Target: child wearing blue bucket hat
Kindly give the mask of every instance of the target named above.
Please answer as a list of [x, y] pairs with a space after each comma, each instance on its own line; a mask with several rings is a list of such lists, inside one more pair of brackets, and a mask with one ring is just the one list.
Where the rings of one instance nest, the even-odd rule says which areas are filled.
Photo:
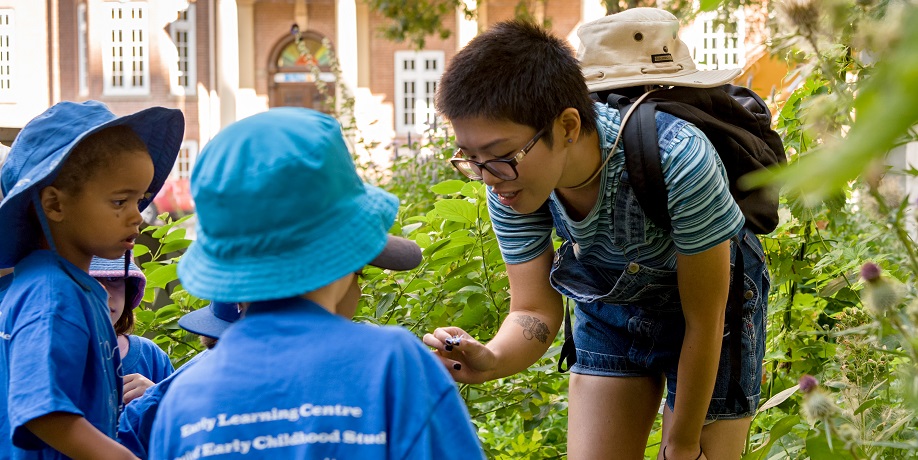
[[140, 396], [150, 387], [171, 375], [174, 369], [168, 355], [157, 345], [147, 338], [132, 334], [135, 322], [133, 310], [139, 305], [143, 296], [146, 279], [142, 272], [127, 254], [118, 259], [112, 260], [94, 257], [90, 266], [89, 274], [102, 284], [108, 294], [108, 305], [117, 340], [121, 361], [121, 374], [124, 380], [122, 401], [126, 404]]
[[0, 183], [4, 196], [0, 209], [0, 267], [15, 267], [12, 282], [0, 304], [0, 368], [4, 368], [0, 385], [0, 458], [30, 459], [83, 458], [135, 458], [114, 440], [121, 401], [120, 359], [103, 286], [88, 274], [93, 255], [114, 260], [132, 248], [141, 222], [140, 211], [148, 205], [172, 169], [183, 136], [184, 120], [181, 111], [157, 107], [119, 118], [98, 101], [58, 103], [28, 123], [19, 134], [0, 173]]
[[208, 306], [186, 314], [179, 319], [178, 325], [188, 331], [199, 335], [206, 349], [192, 358], [167, 378], [150, 387], [143, 395], [127, 404], [120, 415], [118, 429], [118, 441], [140, 459], [148, 458], [149, 442], [154, 420], [163, 397], [176, 377], [210, 355], [209, 350], [214, 347], [222, 334], [227, 328], [241, 317], [246, 305], [223, 302], [211, 302]]
[[184, 287], [193, 295], [222, 302], [248, 302], [244, 317], [223, 333], [211, 355], [177, 377], [161, 403], [152, 432], [150, 459], [192, 458], [220, 454], [258, 458], [449, 459], [484, 458], [465, 407], [450, 376], [417, 337], [402, 328], [373, 326], [351, 322], [360, 294], [357, 275], [367, 264], [402, 271], [419, 265], [422, 253], [414, 242], [387, 235], [398, 210], [398, 198], [363, 182], [358, 176], [338, 123], [330, 116], [308, 109], [278, 108], [246, 118], [225, 128], [205, 147], [192, 174], [191, 189], [198, 215], [197, 237], [179, 263], [178, 272]]

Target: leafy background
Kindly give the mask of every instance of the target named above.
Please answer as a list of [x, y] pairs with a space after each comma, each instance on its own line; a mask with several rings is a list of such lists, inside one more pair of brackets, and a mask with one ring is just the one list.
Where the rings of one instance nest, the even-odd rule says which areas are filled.
[[[783, 186], [780, 228], [763, 238], [772, 279], [762, 404], [750, 430], [744, 459], [902, 459], [918, 457], [918, 367], [918, 304], [915, 287], [918, 259], [914, 238], [917, 223], [907, 185], [918, 173], [912, 166], [893, 168], [889, 150], [918, 139], [918, 4], [913, 0], [791, 0], [769, 3], [772, 53], [792, 63], [799, 83], [786, 101], [776, 101], [775, 123], [784, 140], [791, 166], [750, 178], [751, 185], [774, 181]], [[362, 163], [363, 176], [402, 197], [402, 208], [391, 232], [414, 240], [423, 248], [424, 263], [412, 272], [391, 273], [368, 268], [356, 321], [403, 326], [420, 336], [441, 325], [456, 324], [484, 342], [494, 335], [508, 310], [507, 277], [490, 225], [481, 184], [464, 182], [445, 162], [455, 147], [447, 126], [434, 126], [407, 145], [392, 145], [394, 164], [390, 169]], [[490, 459], [545, 459], [566, 457], [567, 377], [556, 370], [558, 341], [526, 372], [483, 384], [459, 386]], [[148, 281], [143, 306], [137, 309], [137, 333], [152, 337], [179, 366], [201, 348], [196, 339], [176, 326], [178, 316], [208, 304], [184, 291], [176, 277], [176, 262], [190, 242], [184, 232], [190, 215], [176, 221], [163, 214], [163, 225], [145, 228], [148, 244], [136, 248]], [[339, 101], [329, 98], [356, 149], [366, 147], [353, 124], [353, 100], [339, 90]], [[729, 11], [752, 2], [745, 0], [701, 0], [701, 10]], [[646, 458], [656, 458], [660, 440], [659, 418], [647, 446]], [[881, 269], [879, 276], [860, 276], [874, 261]], [[799, 387], [800, 377], [814, 375], [819, 385]], [[683, 15], [698, 12], [674, 1]], [[608, 8], [636, 6], [607, 0]]]

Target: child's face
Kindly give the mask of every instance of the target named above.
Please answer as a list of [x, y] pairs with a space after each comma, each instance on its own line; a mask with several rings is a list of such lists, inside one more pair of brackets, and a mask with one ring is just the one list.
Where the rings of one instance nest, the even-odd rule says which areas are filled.
[[93, 172], [89, 180], [83, 183], [80, 191], [70, 192], [57, 189], [59, 209], [50, 212], [46, 209], [52, 229], [52, 236], [58, 252], [65, 258], [78, 266], [88, 266], [92, 256], [110, 259], [116, 259], [132, 248], [137, 237], [142, 219], [138, 206], [152, 180], [154, 171], [151, 159], [147, 153], [142, 151], [131, 151], [119, 155], [110, 163]]
[[126, 283], [124, 278], [95, 278], [101, 283], [108, 293], [108, 303], [112, 324], [114, 324], [119, 320], [123, 313], [125, 308], [125, 299]]
[[[487, 185], [492, 186], [501, 203], [521, 213], [530, 213], [539, 209], [557, 186], [566, 165], [566, 156], [563, 149], [557, 152], [553, 151], [540, 139], [516, 166], [518, 177], [511, 181], [502, 180], [486, 171], [482, 172], [483, 180]], [[537, 129], [508, 121], [498, 121], [482, 118], [452, 120], [456, 141], [463, 153], [464, 158], [482, 163], [492, 159], [513, 157], [517, 153], [537, 134]]]

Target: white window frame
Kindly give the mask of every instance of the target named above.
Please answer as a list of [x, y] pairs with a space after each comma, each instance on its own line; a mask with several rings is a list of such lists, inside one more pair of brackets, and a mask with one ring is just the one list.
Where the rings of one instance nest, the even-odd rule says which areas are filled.
[[427, 124], [432, 123], [435, 116], [434, 102], [436, 87], [443, 72], [445, 59], [444, 51], [434, 50], [430, 51], [395, 51], [395, 125], [397, 134], [406, 134], [410, 132], [422, 132], [427, 128]]
[[[147, 2], [106, 2], [103, 21], [106, 25], [103, 44], [103, 94], [112, 96], [131, 95], [148, 95], [150, 91], [150, 67], [149, 63], [150, 45], [149, 9]], [[131, 58], [140, 52], [139, 58]], [[119, 84], [114, 81], [121, 77]], [[137, 63], [142, 68], [136, 69]]]
[[0, 11], [0, 102], [15, 102], [14, 76], [15, 72], [15, 52], [14, 47], [15, 41], [14, 37], [15, 19], [14, 9], [8, 8], [2, 8]]
[[[188, 2], [185, 19], [173, 21], [170, 26], [170, 36], [175, 47], [175, 59], [171, 67], [170, 84], [172, 95], [194, 95], [196, 91], [196, 25], [196, 5]], [[186, 40], [185, 46], [187, 54], [185, 58], [188, 70], [182, 73], [178, 65], [182, 61], [181, 50], [179, 44], [179, 34], [185, 34]], [[187, 85], [181, 85], [179, 81], [184, 76], [187, 80]]]
[[745, 15], [743, 9], [737, 9], [731, 21], [737, 28], [735, 33], [726, 33], [723, 24], [717, 25], [716, 20], [718, 12], [714, 11], [699, 14], [694, 24], [696, 38], [693, 50], [693, 57], [699, 70], [712, 70], [741, 68], [745, 67], [746, 51], [745, 40], [746, 36]]
[[88, 10], [86, 2], [80, 2], [77, 7], [77, 35], [78, 57], [78, 91], [81, 96], [85, 96], [89, 94], [88, 75]]
[[198, 142], [193, 140], [186, 140], [182, 142], [172, 170], [170, 174], [170, 178], [175, 180], [190, 179], [193, 170], [198, 156]]

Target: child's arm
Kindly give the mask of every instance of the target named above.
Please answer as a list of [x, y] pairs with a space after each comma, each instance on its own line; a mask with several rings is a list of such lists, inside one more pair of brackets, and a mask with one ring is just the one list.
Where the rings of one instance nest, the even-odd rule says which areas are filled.
[[80, 415], [63, 412], [54, 412], [29, 421], [25, 425], [32, 433], [56, 450], [75, 460], [87, 459], [108, 460], [138, 460], [132, 453], [114, 440], [106, 436]]
[[679, 291], [686, 324], [686, 329], [677, 371], [678, 377], [676, 395], [683, 395], [677, 398], [673, 412], [674, 418], [669, 438], [663, 442], [667, 447], [667, 456], [673, 458], [694, 458], [698, 455], [702, 428], [714, 389], [721, 351], [726, 305], [729, 290], [730, 268], [730, 244], [729, 240], [696, 255], [677, 255], [677, 272]]

